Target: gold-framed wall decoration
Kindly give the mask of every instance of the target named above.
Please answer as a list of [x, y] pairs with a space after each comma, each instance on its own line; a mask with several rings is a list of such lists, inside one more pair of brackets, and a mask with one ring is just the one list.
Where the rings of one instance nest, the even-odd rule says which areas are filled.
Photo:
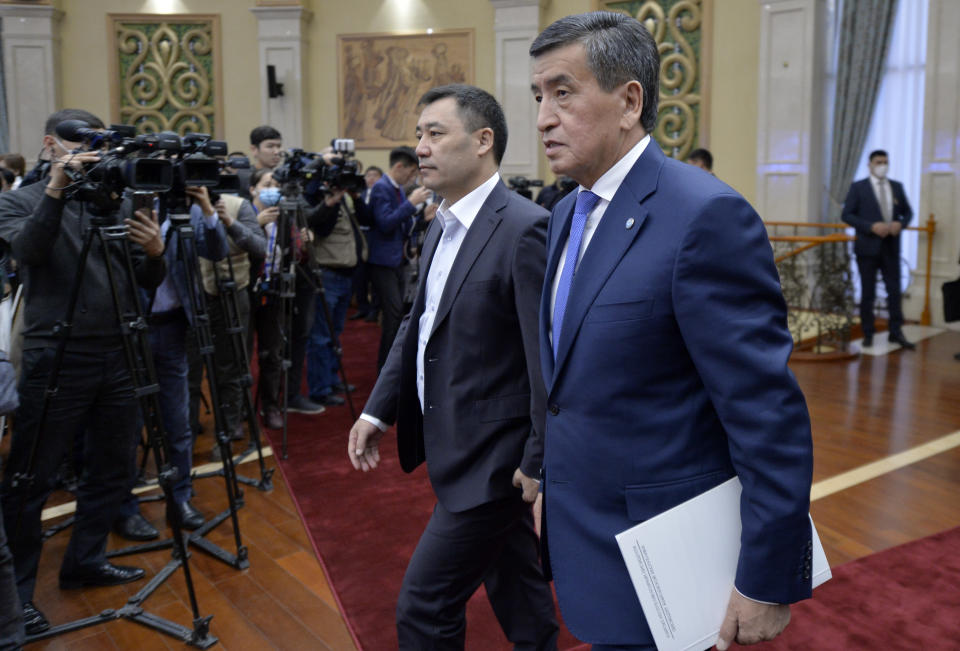
[[474, 83], [474, 29], [440, 30], [430, 33], [350, 34], [338, 36], [338, 108], [340, 137], [354, 139], [358, 149], [383, 148], [415, 144], [415, 129], [418, 115], [417, 104], [423, 93], [435, 86], [451, 83]]
[[666, 154], [683, 161], [692, 150], [709, 145], [709, 98], [710, 56], [712, 44], [712, 28], [713, 0], [594, 0], [594, 8], [624, 13], [638, 20], [646, 26], [657, 42], [661, 58], [660, 77], [660, 91], [657, 126], [653, 135]]
[[107, 22], [112, 41], [110, 60], [111, 72], [111, 117], [114, 122], [133, 125], [139, 134], [170, 130], [182, 135], [188, 133], [206, 133], [222, 139], [223, 131], [220, 46], [220, 15], [144, 14], [108, 14]]

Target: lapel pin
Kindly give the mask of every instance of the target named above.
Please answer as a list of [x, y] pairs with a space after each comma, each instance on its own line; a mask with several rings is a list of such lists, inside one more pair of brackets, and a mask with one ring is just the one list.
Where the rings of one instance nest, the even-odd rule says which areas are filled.
[[625, 227], [627, 230], [632, 229], [635, 223], [635, 219], [631, 217], [627, 219], [625, 223]]

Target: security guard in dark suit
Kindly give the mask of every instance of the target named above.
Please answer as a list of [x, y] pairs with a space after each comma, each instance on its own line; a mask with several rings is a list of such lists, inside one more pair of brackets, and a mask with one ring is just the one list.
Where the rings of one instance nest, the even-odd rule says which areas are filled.
[[901, 183], [887, 179], [888, 155], [884, 150], [875, 150], [869, 156], [870, 177], [856, 182], [852, 185], [844, 204], [842, 220], [856, 229], [857, 237], [854, 247], [861, 283], [860, 315], [865, 347], [872, 347], [874, 330], [874, 307], [877, 271], [882, 274], [888, 297], [889, 323], [889, 340], [911, 350], [917, 347], [905, 338], [902, 332], [903, 316], [901, 305], [900, 272], [900, 232], [910, 223], [913, 213]]

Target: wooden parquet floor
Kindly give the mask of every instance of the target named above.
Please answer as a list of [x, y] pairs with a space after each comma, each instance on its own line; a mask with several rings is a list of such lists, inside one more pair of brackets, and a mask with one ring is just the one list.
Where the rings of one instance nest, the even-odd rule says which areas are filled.
[[[911, 449], [960, 430], [960, 363], [952, 358], [960, 349], [960, 332], [948, 332], [919, 343], [916, 352], [900, 351], [884, 357], [865, 357], [849, 362], [791, 364], [808, 401], [812, 418], [815, 449], [814, 483]], [[239, 572], [200, 552], [193, 552], [192, 565], [201, 613], [214, 615], [212, 630], [220, 638], [220, 649], [354, 649], [352, 642], [281, 476], [277, 473], [273, 493], [263, 493], [246, 486], [247, 506], [240, 511], [241, 532], [250, 551], [251, 568]], [[813, 501], [811, 510], [832, 566], [960, 524], [960, 445]], [[55, 580], [68, 534], [60, 533], [44, 546], [36, 602], [56, 624], [118, 606], [143, 584], [72, 591], [59, 591]], [[131, 622], [117, 620], [34, 645], [30, 649], [176, 649], [184, 646], [168, 637]], [[190, 615], [182, 573], [177, 573], [145, 603], [148, 610], [186, 625]], [[222, 479], [198, 480], [196, 505], [210, 515], [226, 506]], [[157, 571], [167, 560], [168, 552], [154, 552], [127, 558], [127, 562]], [[232, 531], [225, 522], [209, 538], [232, 551]], [[163, 505], [149, 502], [142, 511], [156, 525], [163, 525]], [[207, 460], [211, 437], [201, 436], [196, 454], [197, 463]], [[246, 464], [242, 472], [252, 474], [255, 466]], [[122, 543], [111, 537], [111, 549]]]
[[[274, 476], [272, 492], [262, 492], [253, 487], [244, 486], [245, 505], [239, 512], [240, 533], [249, 553], [250, 569], [239, 571], [192, 547], [190, 565], [201, 615], [212, 614], [211, 631], [220, 640], [217, 649], [320, 649], [347, 650], [355, 647], [279, 470]], [[144, 581], [117, 587], [62, 591], [57, 586], [59, 563], [68, 540], [68, 530], [55, 535], [44, 545], [35, 602], [54, 624], [92, 615], [108, 608], [117, 608], [144, 585]], [[29, 645], [29, 649], [136, 649], [140, 651], [189, 648], [177, 640], [130, 621], [120, 619]], [[189, 627], [193, 624], [183, 571], [178, 571], [143, 603], [145, 610]], [[224, 510], [228, 502], [222, 477], [195, 480], [194, 505], [208, 515]], [[162, 568], [170, 558], [169, 550], [115, 558], [112, 562], [145, 567], [149, 578]], [[229, 518], [206, 537], [230, 553], [237, 551]], [[164, 533], [165, 508], [161, 502], [142, 503], [140, 512]], [[212, 436], [200, 436], [194, 458], [197, 465], [208, 460]], [[238, 466], [240, 474], [257, 477], [255, 462]], [[108, 549], [132, 545], [111, 534]], [[67, 494], [53, 495], [47, 506], [70, 498]], [[275, 458], [267, 457], [267, 466], [276, 467]]]

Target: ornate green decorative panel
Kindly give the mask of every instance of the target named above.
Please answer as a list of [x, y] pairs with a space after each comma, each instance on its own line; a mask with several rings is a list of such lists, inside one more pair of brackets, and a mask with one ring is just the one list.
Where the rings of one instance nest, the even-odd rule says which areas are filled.
[[115, 72], [112, 81], [113, 118], [125, 124], [134, 124], [139, 134], [168, 130], [182, 135], [192, 132], [206, 133], [215, 136], [222, 132], [222, 121], [218, 101], [220, 97], [219, 16], [141, 15], [110, 15], [109, 21], [114, 43], [112, 62]]
[[667, 154], [683, 160], [691, 150], [707, 144], [707, 91], [711, 9], [712, 0], [627, 0], [600, 2], [603, 9], [625, 13], [641, 21], [653, 35], [658, 45], [661, 58], [658, 123], [653, 135]]

